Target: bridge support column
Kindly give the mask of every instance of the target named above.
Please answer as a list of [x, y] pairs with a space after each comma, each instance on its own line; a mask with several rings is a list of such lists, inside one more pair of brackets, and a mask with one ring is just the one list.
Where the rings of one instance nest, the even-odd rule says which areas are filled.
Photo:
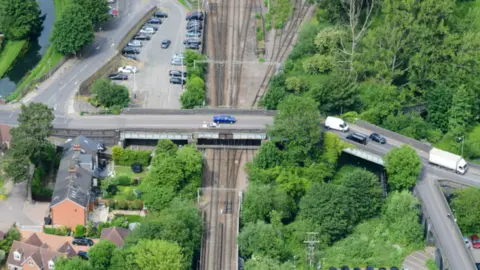
[[196, 145], [197, 143], [197, 139], [192, 137], [193, 138], [188, 139], [188, 144], [192, 144]]

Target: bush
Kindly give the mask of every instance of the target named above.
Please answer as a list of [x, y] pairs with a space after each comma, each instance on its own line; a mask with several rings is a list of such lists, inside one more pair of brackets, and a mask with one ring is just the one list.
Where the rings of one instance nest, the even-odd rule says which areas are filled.
[[6, 257], [6, 252], [4, 250], [0, 250], [0, 264], [2, 264]]
[[92, 91], [95, 96], [95, 101], [99, 104], [107, 108], [111, 108], [111, 112], [118, 115], [122, 108], [126, 107], [130, 101], [128, 89], [125, 86], [116, 84], [106, 79], [102, 78], [95, 81], [92, 87]]
[[55, 234], [56, 230], [55, 228], [49, 227], [44, 227], [43, 229], [44, 233], [49, 234]]
[[142, 150], [124, 149], [118, 146], [114, 146], [112, 149], [112, 157], [114, 162], [118, 165], [126, 166], [130, 166], [135, 163], [139, 163], [146, 167], [148, 166], [150, 158], [150, 152], [148, 151]]
[[143, 202], [139, 200], [134, 200], [130, 201], [126, 200], [118, 200], [113, 199], [109, 200], [109, 207], [114, 210], [142, 210], [143, 208]]
[[128, 186], [132, 184], [131, 178], [126, 175], [122, 175], [117, 177], [111, 180], [111, 184], [113, 184], [119, 186]]
[[63, 236], [67, 236], [70, 235], [71, 229], [65, 226], [61, 226], [55, 229], [55, 235]]
[[82, 225], [77, 225], [75, 228], [74, 232], [74, 236], [78, 237], [83, 236], [86, 234], [86, 227]]

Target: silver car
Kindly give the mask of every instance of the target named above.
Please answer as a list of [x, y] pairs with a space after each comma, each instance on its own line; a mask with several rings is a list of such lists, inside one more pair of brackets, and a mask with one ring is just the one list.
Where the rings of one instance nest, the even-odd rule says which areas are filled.
[[131, 40], [127, 45], [127, 46], [134, 47], [143, 47], [143, 43], [141, 41], [137, 40]]

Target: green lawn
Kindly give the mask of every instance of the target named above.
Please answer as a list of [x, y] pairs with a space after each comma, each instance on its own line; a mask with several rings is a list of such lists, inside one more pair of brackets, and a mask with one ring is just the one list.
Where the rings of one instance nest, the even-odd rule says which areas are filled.
[[137, 178], [141, 179], [145, 177], [147, 173], [143, 167], [144, 171], [141, 173], [134, 173], [129, 166], [122, 166], [116, 165], [115, 168], [115, 175], [118, 176], [125, 175], [131, 178], [132, 179]]
[[143, 218], [143, 217], [136, 215], [123, 215], [123, 217], [125, 217], [128, 221], [130, 223], [136, 222], [140, 222]]
[[6, 41], [4, 44], [2, 51], [0, 53], [0, 78], [2, 78], [5, 74], [11, 67], [22, 50], [26, 44], [27, 40], [23, 40], [19, 41]]

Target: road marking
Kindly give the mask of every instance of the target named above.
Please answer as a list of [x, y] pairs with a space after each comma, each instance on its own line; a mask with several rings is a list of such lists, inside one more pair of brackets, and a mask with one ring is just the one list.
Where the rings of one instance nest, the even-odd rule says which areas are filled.
[[76, 81], [75, 84], [76, 86], [78, 83], [78, 81]]
[[49, 103], [52, 99], [53, 101], [53, 98], [56, 96], [54, 95], [52, 95], [48, 100], [47, 102]]
[[110, 47], [111, 48], [116, 44], [114, 43], [112, 43]]
[[87, 68], [88, 66], [88, 64], [87, 64], [79, 71], [81, 72]]
[[9, 118], [12, 118], [13, 114], [13, 111], [9, 116]]
[[56, 104], [53, 106], [53, 110], [56, 111], [57, 108], [57, 104]]
[[99, 50], [101, 46], [97, 46], [99, 47], [96, 47], [96, 50]]

